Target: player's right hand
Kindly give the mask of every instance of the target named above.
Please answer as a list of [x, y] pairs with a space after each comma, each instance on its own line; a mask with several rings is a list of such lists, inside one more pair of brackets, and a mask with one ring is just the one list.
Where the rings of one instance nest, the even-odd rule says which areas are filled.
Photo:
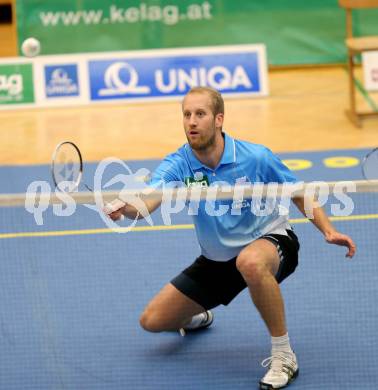
[[123, 210], [125, 206], [125, 203], [118, 199], [116, 199], [111, 202], [105, 205], [103, 209], [104, 212], [108, 217], [114, 221], [123, 220], [124, 218]]

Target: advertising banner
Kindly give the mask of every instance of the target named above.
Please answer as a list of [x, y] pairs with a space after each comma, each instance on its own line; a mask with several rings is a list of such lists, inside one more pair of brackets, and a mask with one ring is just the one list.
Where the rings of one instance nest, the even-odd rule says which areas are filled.
[[215, 88], [224, 94], [243, 95], [267, 95], [266, 59], [264, 47], [260, 45], [251, 45], [249, 46], [237, 46], [228, 49], [216, 48], [192, 51], [192, 55], [187, 52], [164, 55], [154, 52], [138, 58], [120, 57], [89, 61], [90, 96], [91, 100], [160, 98], [182, 96], [193, 86], [205, 85]]
[[78, 68], [77, 64], [62, 64], [46, 65], [44, 69], [45, 81], [45, 94], [47, 98], [74, 96], [79, 96], [78, 73]]
[[[17, 19], [19, 46], [27, 37], [36, 37], [41, 41], [43, 55], [54, 54], [136, 50], [262, 43], [266, 45], [269, 55], [270, 64], [279, 65], [332, 63], [345, 61], [346, 51], [344, 43], [345, 33], [345, 11], [339, 7], [337, 0], [157, 0], [63, 0], [57, 1], [17, 0]], [[355, 32], [367, 35], [376, 34], [378, 10], [363, 10], [356, 12]]]
[[15, 63], [3, 64], [0, 64], [0, 105], [9, 105], [31, 103], [35, 102], [34, 101], [33, 72], [31, 63]]
[[145, 101], [182, 98], [192, 86], [209, 86], [218, 90], [225, 96], [248, 96], [255, 97], [268, 95], [268, 80], [266, 50], [265, 46], [260, 44], [193, 48], [189, 49], [171, 49], [119, 52], [78, 54], [74, 55], [40, 56], [30, 59], [6, 59], [0, 67], [0, 108], [64, 106], [106, 102], [133, 101]]

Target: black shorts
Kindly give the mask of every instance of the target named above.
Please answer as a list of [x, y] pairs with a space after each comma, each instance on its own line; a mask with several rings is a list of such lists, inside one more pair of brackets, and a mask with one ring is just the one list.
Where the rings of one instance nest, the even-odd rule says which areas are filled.
[[[194, 263], [177, 276], [171, 282], [177, 289], [203, 307], [208, 310], [221, 304], [228, 305], [241, 291], [247, 287], [246, 283], [242, 276], [236, 267], [236, 257], [227, 261], [216, 261], [208, 259], [203, 256], [199, 256]], [[293, 273], [298, 264], [298, 253], [300, 245], [296, 236], [292, 230], [287, 230], [288, 236], [276, 234], [269, 234], [259, 237], [268, 240], [276, 245], [280, 258], [280, 263], [278, 271], [275, 277], [279, 283]]]

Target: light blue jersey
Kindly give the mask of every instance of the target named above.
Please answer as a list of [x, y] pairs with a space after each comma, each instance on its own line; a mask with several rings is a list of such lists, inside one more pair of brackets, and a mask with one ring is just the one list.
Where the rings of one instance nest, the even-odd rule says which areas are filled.
[[[221, 160], [215, 169], [211, 169], [200, 162], [195, 156], [189, 144], [185, 144], [174, 153], [167, 156], [153, 173], [151, 180], [151, 185], [159, 187], [166, 183], [178, 182], [190, 186], [210, 186], [220, 182], [233, 186], [246, 183], [275, 183], [296, 182], [297, 180], [285, 165], [268, 149], [264, 146], [234, 139], [224, 133], [225, 145]], [[237, 203], [230, 200], [211, 202], [202, 201], [190, 204], [190, 212], [193, 216], [196, 232], [202, 255], [212, 260], [225, 261], [237, 256], [244, 247], [264, 234], [283, 231], [290, 227], [288, 223], [288, 213], [283, 213], [275, 201], [269, 207], [264, 200], [257, 204], [248, 199]], [[257, 209], [262, 209], [271, 207], [271, 213], [259, 213]]]

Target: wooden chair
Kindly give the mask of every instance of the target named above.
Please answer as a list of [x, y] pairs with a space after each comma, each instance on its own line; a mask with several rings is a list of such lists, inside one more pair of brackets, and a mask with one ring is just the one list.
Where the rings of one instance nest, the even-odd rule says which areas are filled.
[[[339, 0], [339, 6], [346, 9], [346, 32], [347, 36], [345, 41], [348, 52], [348, 65], [349, 85], [350, 105], [350, 109], [346, 111], [348, 117], [357, 127], [361, 127], [361, 120], [363, 117], [374, 116], [378, 116], [378, 112], [374, 111], [368, 112], [359, 112], [357, 109], [354, 76], [354, 70], [355, 66], [354, 57], [359, 54], [366, 51], [378, 51], [378, 35], [372, 36], [353, 36], [353, 19], [352, 10], [355, 9], [378, 8], [378, 0]], [[377, 22], [377, 28], [378, 26], [378, 20]]]

